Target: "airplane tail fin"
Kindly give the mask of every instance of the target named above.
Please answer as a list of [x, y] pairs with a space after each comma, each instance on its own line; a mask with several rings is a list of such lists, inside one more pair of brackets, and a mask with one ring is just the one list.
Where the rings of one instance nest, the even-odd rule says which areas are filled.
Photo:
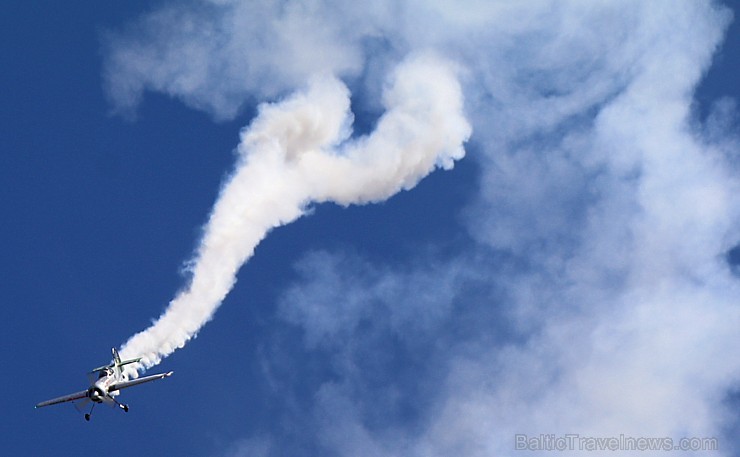
[[122, 361], [118, 352], [115, 348], [112, 348], [113, 362], [113, 366], [116, 373], [117, 379], [122, 379], [123, 371], [121, 367], [128, 364], [135, 363], [139, 362], [142, 358], [140, 357], [133, 359], [126, 360]]
[[114, 362], [114, 366], [118, 366], [118, 367], [129, 364], [134, 363], [140, 362], [142, 358], [140, 357], [133, 359], [126, 360], [122, 361], [116, 349], [112, 347], [112, 352], [114, 359], [113, 364]]
[[134, 359], [124, 360], [122, 361], [118, 352], [115, 348], [112, 348], [112, 352], [113, 360], [111, 364], [98, 367], [90, 371], [91, 375], [92, 374], [100, 372], [106, 372], [111, 369], [113, 370], [117, 377], [119, 380], [123, 371], [121, 367], [128, 364], [140, 362], [142, 358], [140, 357]]
[[121, 360], [117, 350], [116, 350], [115, 347], [112, 348], [113, 362], [115, 366], [120, 366], [121, 364]]

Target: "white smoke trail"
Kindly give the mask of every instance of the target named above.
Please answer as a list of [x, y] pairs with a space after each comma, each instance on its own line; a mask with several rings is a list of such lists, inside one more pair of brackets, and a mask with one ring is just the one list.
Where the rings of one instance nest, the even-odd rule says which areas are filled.
[[403, 189], [410, 189], [437, 166], [448, 169], [464, 155], [463, 143], [468, 139], [471, 129], [463, 113], [463, 96], [453, 66], [440, 58], [424, 55], [408, 59], [400, 65], [390, 79], [384, 94], [385, 111], [371, 135], [350, 140], [352, 118], [348, 89], [341, 81], [331, 76], [314, 77], [305, 93], [299, 93], [279, 103], [261, 106], [257, 118], [242, 133], [236, 170], [224, 187], [205, 228], [204, 235], [193, 262], [191, 283], [174, 300], [153, 325], [130, 338], [121, 348], [122, 358], [143, 357], [141, 364], [128, 370], [127, 375], [135, 377], [140, 370], [154, 366], [176, 349], [184, 346], [212, 316], [234, 284], [238, 271], [270, 229], [293, 221], [302, 215], [311, 202], [332, 201], [342, 205], [357, 204], [384, 200]]

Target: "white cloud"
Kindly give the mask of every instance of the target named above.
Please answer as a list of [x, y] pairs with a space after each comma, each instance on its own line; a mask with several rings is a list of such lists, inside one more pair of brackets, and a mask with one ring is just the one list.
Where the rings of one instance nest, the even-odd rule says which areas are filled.
[[[248, 97], [273, 97], [318, 71], [335, 72], [368, 94], [377, 93], [386, 68], [410, 51], [430, 49], [455, 59], [464, 70], [466, 105], [474, 126], [473, 140], [481, 171], [478, 196], [464, 210], [466, 227], [474, 241], [452, 261], [420, 259], [407, 266], [380, 266], [343, 254], [313, 253], [297, 266], [302, 279], [286, 292], [279, 307], [282, 318], [303, 330], [306, 348], [329, 359], [333, 376], [316, 386], [312, 410], [304, 420], [315, 424], [317, 446], [338, 455], [512, 455], [515, 433], [607, 436], [718, 436], [734, 413], [725, 409], [725, 398], [740, 382], [738, 280], [727, 263], [726, 253], [740, 242], [737, 139], [725, 131], [733, 126], [732, 100], [719, 103], [705, 128], [692, 115], [692, 94], [710, 63], [730, 16], [711, 1], [591, 2], [446, 2], [440, 1], [372, 2], [372, 6], [318, 0], [287, 3], [232, 1], [200, 7], [171, 7], [141, 20], [142, 39], [127, 31], [109, 41], [109, 89], [119, 109], [133, 109], [144, 89], [161, 90], [222, 118], [233, 116]], [[717, 456], [736, 453], [725, 440]]]
[[[145, 90], [160, 91], [182, 99], [186, 104], [209, 112], [218, 119], [233, 118], [245, 102], [259, 98], [272, 97], [303, 86], [310, 75], [320, 73], [355, 76], [361, 70], [363, 59], [359, 39], [373, 35], [372, 24], [346, 13], [347, 9], [341, 1], [327, 9], [323, 2], [239, 1], [209, 1], [203, 0], [169, 4], [143, 17], [123, 31], [109, 33], [105, 39], [106, 54], [105, 77], [109, 94], [117, 112], [132, 113]], [[365, 15], [382, 8], [367, 6]]]
[[462, 267], [449, 264], [439, 264], [429, 267], [414, 269], [405, 274], [388, 271], [377, 271], [372, 265], [347, 255], [333, 255], [323, 252], [317, 252], [305, 257], [297, 267], [304, 281], [285, 290], [280, 313], [288, 322], [305, 327], [305, 340], [308, 348], [327, 347], [334, 349], [347, 343], [364, 322], [371, 321], [380, 328], [385, 328], [397, 334], [399, 338], [412, 340], [433, 332], [448, 319], [452, 309], [455, 283], [460, 281], [461, 274], [466, 274]]

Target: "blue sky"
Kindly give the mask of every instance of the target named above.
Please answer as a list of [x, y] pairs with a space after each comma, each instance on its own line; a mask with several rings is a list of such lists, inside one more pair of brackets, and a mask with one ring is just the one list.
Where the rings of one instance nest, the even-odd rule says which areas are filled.
[[[740, 216], [737, 113], [737, 2], [605, 2], [587, 7], [581, 2], [375, 2], [367, 7], [341, 2], [227, 2], [10, 2], [2, 19], [3, 90], [0, 170], [2, 269], [3, 451], [6, 455], [110, 454], [241, 456], [328, 455], [514, 455], [514, 435], [719, 437], [721, 455], [738, 455], [738, 360]], [[147, 372], [176, 371], [172, 378], [123, 393], [129, 414], [98, 408], [89, 424], [69, 405], [33, 410], [36, 402], [84, 388], [86, 371], [109, 360], [109, 349], [148, 327], [189, 282], [184, 266], [197, 249], [211, 210], [241, 151], [259, 147], [239, 137], [267, 101], [277, 113], [298, 96], [325, 106], [308, 86], [317, 76], [347, 87], [355, 120], [351, 138], [326, 149], [346, 156], [382, 123], [390, 77], [432, 52], [444, 63], [408, 88], [434, 107], [452, 100], [444, 90], [424, 92], [453, 66], [472, 133], [453, 169], [433, 171], [411, 189], [374, 204], [346, 207], [332, 203], [310, 203], [303, 218], [270, 231], [237, 275], [237, 283], [197, 337]], [[455, 108], [440, 113], [442, 127], [454, 126]], [[465, 133], [453, 129], [444, 139], [454, 145]]]

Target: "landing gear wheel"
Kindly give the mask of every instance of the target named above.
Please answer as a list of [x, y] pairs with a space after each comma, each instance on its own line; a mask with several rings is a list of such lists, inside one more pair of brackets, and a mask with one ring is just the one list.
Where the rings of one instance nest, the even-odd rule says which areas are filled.
[[123, 405], [122, 407], [124, 411], [124, 412], [128, 412], [129, 410], [129, 409], [128, 405]]
[[86, 421], [90, 421], [90, 414], [86, 413], [84, 416]]

